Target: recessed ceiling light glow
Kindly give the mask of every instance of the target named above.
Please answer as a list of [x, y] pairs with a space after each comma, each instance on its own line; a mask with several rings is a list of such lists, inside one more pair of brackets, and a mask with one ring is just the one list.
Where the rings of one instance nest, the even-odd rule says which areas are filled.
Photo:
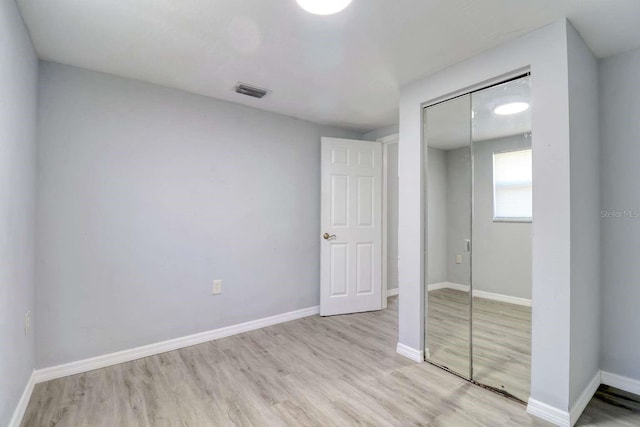
[[511, 115], [519, 113], [525, 111], [529, 109], [529, 104], [525, 102], [513, 102], [497, 106], [494, 110], [494, 113], [498, 115]]
[[308, 12], [319, 15], [328, 15], [337, 13], [343, 10], [350, 4], [352, 0], [296, 0], [299, 6]]

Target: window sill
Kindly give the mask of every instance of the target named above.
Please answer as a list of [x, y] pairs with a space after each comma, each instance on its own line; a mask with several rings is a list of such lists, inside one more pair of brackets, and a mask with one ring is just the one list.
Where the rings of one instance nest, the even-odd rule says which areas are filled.
[[493, 221], [494, 222], [515, 223], [532, 223], [532, 218], [494, 218]]

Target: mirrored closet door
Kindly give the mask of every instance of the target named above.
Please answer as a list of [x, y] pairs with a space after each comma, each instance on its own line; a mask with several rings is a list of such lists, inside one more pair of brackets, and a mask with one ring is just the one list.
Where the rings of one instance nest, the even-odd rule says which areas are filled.
[[425, 238], [426, 256], [425, 353], [428, 361], [464, 377], [524, 401], [529, 398], [531, 331], [531, 246], [532, 202], [531, 93], [529, 76], [525, 76], [426, 107], [424, 111], [425, 175]]
[[425, 354], [430, 361], [470, 380], [471, 376], [471, 256], [470, 250], [472, 209], [471, 118], [471, 95], [467, 94], [429, 107], [424, 112], [424, 119], [427, 148], [425, 152], [427, 168], [426, 187], [427, 212], [426, 233], [428, 250], [426, 261], [428, 295], [426, 313], [428, 350]]

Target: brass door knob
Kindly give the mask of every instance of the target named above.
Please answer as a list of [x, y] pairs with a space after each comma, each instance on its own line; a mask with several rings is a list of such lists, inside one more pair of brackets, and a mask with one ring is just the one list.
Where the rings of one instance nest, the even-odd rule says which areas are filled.
[[336, 238], [336, 235], [331, 235], [328, 233], [324, 233], [323, 236], [324, 239], [327, 240], [331, 239]]

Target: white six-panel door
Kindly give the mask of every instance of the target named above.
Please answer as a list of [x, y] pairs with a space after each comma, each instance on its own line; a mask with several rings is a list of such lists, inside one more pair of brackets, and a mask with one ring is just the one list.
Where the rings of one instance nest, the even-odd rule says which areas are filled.
[[321, 165], [321, 258], [321, 316], [378, 310], [382, 308], [381, 286], [382, 270], [382, 148], [381, 143], [331, 138], [322, 138]]

